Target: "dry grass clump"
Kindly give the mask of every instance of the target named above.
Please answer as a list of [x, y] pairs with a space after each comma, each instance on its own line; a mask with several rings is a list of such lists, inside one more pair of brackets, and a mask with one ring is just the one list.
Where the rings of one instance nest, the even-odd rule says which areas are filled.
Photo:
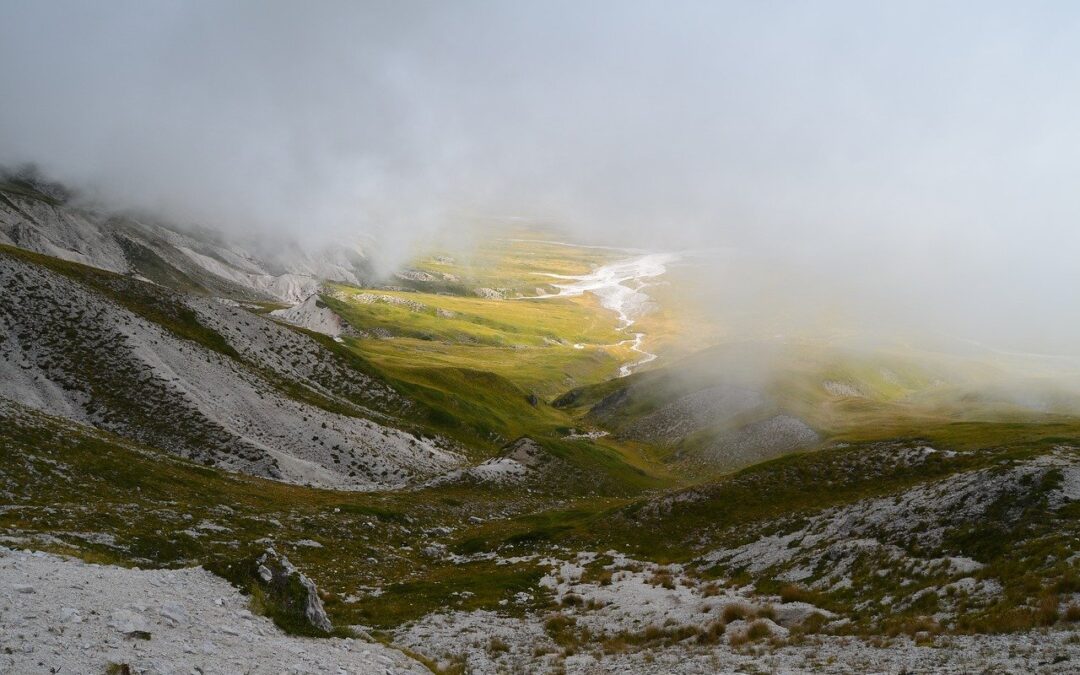
[[717, 620], [710, 623], [698, 634], [697, 641], [702, 644], [714, 644], [718, 643], [725, 633], [726, 623], [721, 620]]
[[813, 604], [814, 598], [814, 594], [806, 589], [794, 584], [787, 584], [780, 589], [779, 594], [782, 603], [803, 602]]
[[721, 623], [718, 629], [711, 626], [704, 631], [700, 627], [693, 625], [675, 625], [662, 627], [653, 624], [638, 632], [625, 631], [608, 637], [603, 641], [602, 647], [605, 653], [610, 654], [621, 653], [634, 649], [651, 648], [659, 646], [670, 646], [689, 639], [695, 638], [702, 643], [714, 642], [718, 640], [718, 636], [723, 634], [723, 624]]
[[575, 619], [560, 613], [556, 613], [549, 616], [544, 624], [545, 630], [554, 642], [562, 648], [564, 655], [573, 655], [579, 647], [592, 641], [593, 636], [587, 627], [578, 627]]
[[744, 620], [753, 616], [753, 609], [748, 605], [742, 603], [728, 604], [723, 611], [722, 616], [725, 623], [731, 623], [738, 620]]
[[560, 604], [565, 607], [572, 606], [579, 607], [585, 604], [582, 596], [574, 593], [568, 593], [562, 597]]
[[768, 637], [771, 633], [769, 626], [763, 621], [759, 620], [751, 623], [746, 633], [747, 637], [752, 641]]
[[645, 642], [652, 642], [660, 640], [664, 635], [664, 629], [655, 625], [648, 625], [642, 633], [642, 636]]
[[924, 616], [916, 616], [906, 618], [889, 626], [885, 631], [886, 637], [895, 637], [901, 634], [905, 634], [913, 637], [920, 633], [935, 635], [939, 634], [942, 630], [940, 625], [930, 617]]
[[657, 571], [649, 578], [648, 583], [655, 586], [660, 586], [666, 589], [672, 590], [676, 587], [675, 582], [670, 572], [662, 569]]
[[760, 640], [771, 636], [771, 631], [769, 626], [764, 620], [757, 620], [750, 624], [745, 631], [737, 632], [731, 635], [729, 642], [730, 646], [737, 647], [752, 642]]
[[602, 586], [611, 585], [613, 578], [613, 571], [600, 566], [594, 567], [589, 565], [585, 570], [580, 580], [583, 584], [587, 583]]
[[488, 649], [489, 653], [504, 653], [510, 651], [510, 645], [504, 640], [497, 636], [491, 638], [489, 642]]
[[803, 622], [796, 627], [797, 632], [804, 634], [813, 634], [820, 633], [829, 619], [823, 614], [819, 612], [813, 612], [803, 620]]
[[1065, 621], [1072, 622], [1080, 621], [1080, 605], [1075, 604], [1071, 604], [1065, 609], [1064, 616]]
[[1039, 602], [1036, 612], [1036, 623], [1041, 626], [1051, 626], [1056, 623], [1059, 617], [1059, 597], [1055, 594], [1049, 594], [1042, 597]]

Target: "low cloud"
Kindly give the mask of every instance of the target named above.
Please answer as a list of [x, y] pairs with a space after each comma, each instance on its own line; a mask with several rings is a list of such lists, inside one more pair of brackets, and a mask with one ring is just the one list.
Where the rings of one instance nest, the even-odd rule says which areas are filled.
[[740, 289], [704, 284], [701, 291], [724, 301], [798, 307], [807, 317], [831, 316], [838, 308], [856, 324], [933, 328], [1037, 349], [1074, 351], [1080, 331], [1076, 308], [1080, 159], [1078, 10], [1065, 3], [833, 3], [483, 2], [316, 2], [105, 2], [0, 3], [0, 162], [29, 162], [117, 207], [142, 209], [244, 236], [312, 241], [374, 240], [388, 261], [401, 260], [436, 231], [451, 231], [496, 214], [555, 221], [596, 242], [659, 248], [730, 248], [750, 273], [716, 275]]

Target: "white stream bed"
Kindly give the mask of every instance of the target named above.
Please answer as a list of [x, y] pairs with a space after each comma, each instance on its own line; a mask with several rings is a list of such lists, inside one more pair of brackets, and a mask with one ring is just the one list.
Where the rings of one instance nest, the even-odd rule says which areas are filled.
[[678, 259], [678, 255], [671, 253], [650, 253], [601, 266], [589, 274], [577, 276], [546, 273], [542, 275], [565, 281], [569, 283], [553, 283], [559, 292], [535, 296], [531, 299], [578, 296], [587, 293], [595, 294], [603, 307], [616, 313], [620, 321], [619, 329], [628, 332], [632, 337], [620, 344], [630, 343], [632, 350], [642, 355], [639, 359], [623, 365], [618, 372], [620, 377], [627, 376], [635, 369], [657, 358], [655, 354], [643, 348], [645, 333], [630, 330], [637, 318], [646, 310], [649, 297], [643, 290], [649, 285], [647, 280], [661, 276], [667, 271], [666, 265]]

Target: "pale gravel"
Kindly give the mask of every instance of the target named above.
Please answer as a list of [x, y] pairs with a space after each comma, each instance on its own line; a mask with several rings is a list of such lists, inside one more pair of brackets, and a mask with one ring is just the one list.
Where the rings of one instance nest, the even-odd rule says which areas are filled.
[[[766, 622], [779, 644], [760, 642], [743, 647], [730, 647], [726, 638], [746, 628], [746, 621], [731, 622], [721, 643], [701, 646], [693, 638], [672, 646], [605, 655], [597, 645], [565, 657], [543, 628], [549, 613], [527, 612], [522, 618], [491, 611], [456, 611], [429, 615], [396, 631], [395, 641], [445, 665], [465, 661], [469, 672], [478, 675], [512, 672], [590, 675], [636, 673], [663, 675], [709, 675], [717, 673], [982, 673], [1076, 673], [1080, 664], [1080, 641], [1071, 630], [1042, 630], [1016, 634], [937, 637], [932, 645], [918, 644], [904, 635], [879, 646], [855, 637], [810, 634], [803, 642], [786, 644], [787, 627], [796, 625], [815, 611], [830, 614], [805, 603], [780, 604], [778, 599], [753, 595], [746, 589], [722, 589], [719, 595], [706, 597], [675, 565], [667, 569], [677, 584], [672, 590], [646, 581], [659, 567], [607, 552], [616, 559], [608, 568], [632, 567], [614, 574], [611, 585], [580, 584], [583, 565], [595, 557], [586, 552], [569, 559], [546, 559], [551, 571], [541, 582], [558, 599], [570, 593], [603, 605], [598, 610], [564, 606], [560, 612], [574, 619], [579, 627], [588, 627], [598, 644], [600, 636], [642, 631], [647, 626], [705, 625], [722, 614], [723, 607], [736, 603], [758, 608], [771, 603], [778, 623]], [[491, 649], [494, 639], [500, 649]]]
[[[104, 673], [110, 663], [131, 665], [133, 672], [164, 675], [263, 673], [430, 674], [426, 668], [396, 649], [359, 639], [293, 637], [282, 633], [269, 619], [249, 613], [248, 600], [224, 580], [198, 567], [173, 570], [140, 570], [93, 564], [40, 552], [29, 553], [0, 547], [0, 672], [7, 673], [70, 673]], [[127, 636], [124, 631], [148, 631], [150, 639]]]

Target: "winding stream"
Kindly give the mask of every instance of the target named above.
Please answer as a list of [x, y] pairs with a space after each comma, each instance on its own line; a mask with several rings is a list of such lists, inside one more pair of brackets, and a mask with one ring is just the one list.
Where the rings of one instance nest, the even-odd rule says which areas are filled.
[[619, 344], [629, 343], [632, 350], [641, 354], [641, 358], [621, 366], [619, 372], [620, 377], [627, 376], [636, 368], [657, 359], [657, 355], [643, 348], [645, 333], [629, 330], [644, 310], [650, 297], [642, 291], [648, 284], [647, 280], [663, 275], [666, 271], [666, 265], [678, 259], [677, 255], [669, 253], [651, 253], [601, 266], [589, 274], [578, 276], [546, 273], [542, 275], [568, 282], [551, 284], [560, 290], [556, 293], [535, 296], [531, 299], [577, 296], [590, 292], [597, 297], [604, 308], [614, 311], [620, 320], [619, 330], [628, 332], [633, 336]]

